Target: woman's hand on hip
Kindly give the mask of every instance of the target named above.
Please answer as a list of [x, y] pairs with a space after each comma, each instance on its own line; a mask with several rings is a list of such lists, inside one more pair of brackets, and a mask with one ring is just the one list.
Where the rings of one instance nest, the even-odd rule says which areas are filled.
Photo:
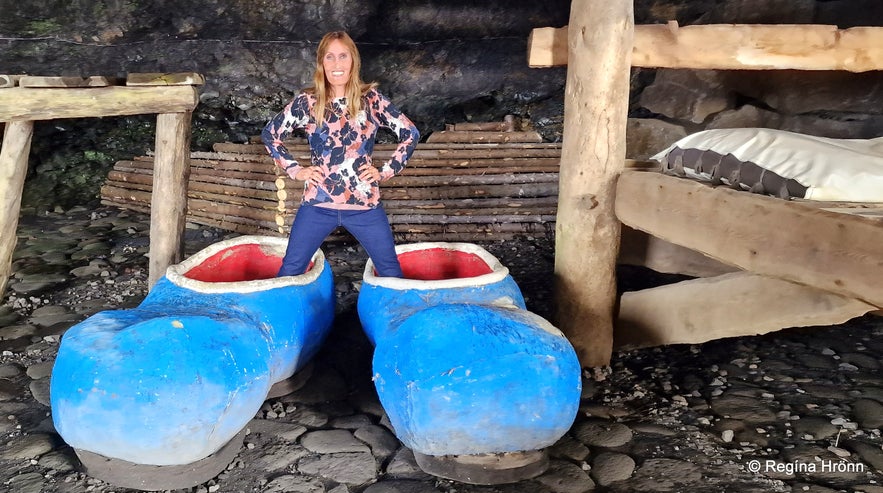
[[359, 179], [365, 182], [380, 182], [380, 172], [375, 166], [366, 163], [361, 166], [359, 170], [360, 172]]
[[300, 170], [295, 177], [295, 179], [304, 181], [309, 183], [313, 185], [317, 185], [323, 181], [323, 175], [321, 170], [314, 166], [309, 166], [311, 167], [306, 167]]

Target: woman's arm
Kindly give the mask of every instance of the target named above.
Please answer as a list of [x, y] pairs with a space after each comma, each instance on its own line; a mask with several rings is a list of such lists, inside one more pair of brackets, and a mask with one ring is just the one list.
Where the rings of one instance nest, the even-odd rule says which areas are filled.
[[388, 180], [402, 171], [413, 152], [419, 139], [419, 131], [410, 119], [402, 113], [384, 96], [375, 90], [371, 90], [367, 99], [368, 109], [377, 123], [381, 126], [394, 132], [399, 142], [397, 149], [392, 155], [390, 160], [384, 164], [380, 171], [380, 181]]
[[262, 131], [261, 138], [268, 152], [278, 166], [282, 168], [290, 178], [295, 179], [300, 171], [304, 169], [290, 153], [282, 141], [291, 134], [294, 129], [303, 129], [309, 121], [309, 103], [307, 95], [302, 93], [291, 101], [285, 108], [271, 119]]

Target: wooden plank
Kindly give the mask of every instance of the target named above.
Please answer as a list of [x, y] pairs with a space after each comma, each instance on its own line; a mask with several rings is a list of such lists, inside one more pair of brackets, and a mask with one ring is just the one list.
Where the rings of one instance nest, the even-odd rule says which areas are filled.
[[666, 241], [624, 225], [621, 229], [621, 246], [618, 258], [618, 264], [641, 266], [663, 273], [686, 275], [696, 277], [712, 277], [731, 272], [740, 271], [737, 267], [729, 265], [711, 258], [699, 252]]
[[502, 122], [464, 122], [456, 123], [452, 125], [453, 130], [458, 131], [479, 131], [502, 132], [510, 132], [516, 130], [515, 120], [514, 115], [507, 115]]
[[616, 261], [619, 247], [620, 224], [614, 214], [614, 194], [616, 179], [624, 164], [630, 77], [630, 60], [634, 20], [632, 0], [574, 0], [571, 5], [570, 22], [575, 28], [569, 38], [570, 58], [566, 83], [563, 145], [561, 159], [559, 203], [556, 227], [555, 278], [556, 323], [573, 344], [583, 366], [595, 367], [609, 364], [612, 351], [614, 308], [616, 301]]
[[616, 187], [616, 214], [623, 223], [673, 243], [699, 251], [714, 258], [748, 271], [803, 284], [864, 301], [883, 308], [883, 231], [879, 220], [821, 210], [797, 203], [722, 187], [714, 188], [706, 184], [652, 172], [626, 171], [621, 174]]
[[[528, 144], [462, 143], [428, 144], [420, 143], [416, 148], [411, 159], [434, 159], [507, 158], [547, 157], [552, 158], [561, 156], [561, 144], [539, 143]], [[259, 156], [267, 156], [267, 149], [261, 144], [243, 144], [222, 142], [213, 144], [213, 151], [220, 153], [224, 153]], [[388, 158], [395, 150], [397, 146], [386, 144], [377, 144], [374, 149], [375, 160], [384, 156]], [[286, 145], [287, 149], [296, 157], [303, 156], [309, 156], [310, 148], [306, 145]]]
[[191, 135], [191, 112], [158, 115], [155, 143], [156, 152], [151, 205], [148, 285], [149, 289], [164, 275], [168, 266], [180, 262], [183, 257], [183, 235], [186, 222], [187, 198], [187, 189], [189, 174], [189, 151]]
[[0, 148], [0, 299], [4, 295], [12, 267], [12, 257], [16, 244], [17, 238], [16, 231], [18, 223], [23, 188], [28, 167], [28, 159], [33, 131], [33, 121], [22, 121], [9, 123], [5, 125], [2, 144]]
[[791, 327], [839, 324], [874, 310], [874, 306], [857, 300], [787, 281], [739, 271], [711, 278], [696, 279], [639, 291], [622, 293], [615, 337], [617, 347], [637, 347], [687, 343], [700, 343], [720, 338], [757, 335]]
[[127, 86], [171, 86], [181, 85], [200, 86], [205, 84], [205, 78], [202, 74], [190, 72], [188, 73], [131, 73], [127, 74], [126, 83]]
[[[529, 35], [528, 40], [528, 53], [527, 51], [528, 66], [534, 68], [546, 68], [560, 66], [566, 66], [568, 62], [568, 25], [560, 28], [548, 27], [534, 28]], [[636, 31], [639, 26], [635, 26]]]
[[89, 76], [85, 77], [73, 76], [22, 76], [18, 82], [18, 86], [28, 88], [72, 88], [95, 87], [104, 87], [116, 85], [120, 80], [114, 77], [98, 76]]
[[[635, 26], [632, 66], [639, 67], [706, 69], [752, 69], [842, 70], [861, 72], [883, 69], [883, 27], [858, 27], [839, 29], [832, 25], [791, 25], [723, 24], [678, 26], [676, 22], [665, 24]], [[560, 28], [538, 28], [533, 30], [529, 38], [528, 65], [532, 67], [565, 66], [568, 62], [567, 44], [568, 30], [567, 26]]]
[[505, 131], [501, 132], [473, 131], [446, 130], [444, 131], [436, 131], [429, 135], [426, 142], [435, 143], [541, 143], [542, 141], [540, 134], [534, 131]]
[[17, 86], [19, 81], [25, 75], [12, 75], [0, 74], [0, 88], [8, 88]]
[[94, 88], [40, 88], [14, 87], [0, 91], [0, 121], [39, 120], [47, 120], [59, 118], [70, 118], [115, 116], [158, 113], [176, 113], [192, 111], [198, 103], [198, 95], [196, 89], [190, 86], [127, 87], [123, 86], [111, 86]]

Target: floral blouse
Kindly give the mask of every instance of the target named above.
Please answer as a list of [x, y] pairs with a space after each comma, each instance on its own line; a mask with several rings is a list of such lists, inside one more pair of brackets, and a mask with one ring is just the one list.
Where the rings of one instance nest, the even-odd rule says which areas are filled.
[[366, 163], [371, 164], [376, 132], [379, 127], [388, 128], [396, 134], [399, 144], [391, 159], [383, 165], [380, 172], [382, 182], [401, 172], [419, 140], [419, 132], [412, 122], [378, 91], [372, 89], [363, 96], [363, 109], [353, 118], [346, 116], [346, 98], [336, 98], [331, 101], [331, 107], [322, 126], [318, 127], [310, 109], [316, 104], [316, 99], [312, 94], [302, 93], [296, 97], [266, 125], [262, 133], [262, 139], [271, 157], [292, 179], [303, 167], [293, 157], [282, 142], [294, 129], [302, 129], [306, 132], [311, 151], [311, 165], [319, 167], [325, 178], [317, 187], [306, 182], [302, 202], [313, 205], [327, 203], [375, 208], [379, 205], [380, 192], [378, 183], [359, 180], [359, 168]]

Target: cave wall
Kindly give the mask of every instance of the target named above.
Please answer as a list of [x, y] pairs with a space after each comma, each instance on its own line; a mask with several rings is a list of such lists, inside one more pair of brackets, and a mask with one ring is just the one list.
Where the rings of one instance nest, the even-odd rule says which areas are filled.
[[[38, 75], [124, 75], [128, 72], [200, 72], [207, 77], [194, 118], [193, 149], [204, 149], [221, 140], [243, 141], [258, 133], [262, 125], [298, 90], [311, 82], [316, 44], [323, 33], [344, 28], [354, 37], [362, 53], [364, 79], [374, 81], [427, 135], [448, 123], [499, 119], [513, 113], [552, 142], [561, 139], [566, 68], [531, 69], [526, 66], [527, 38], [532, 28], [568, 24], [570, 1], [551, 1], [375, 0], [209, 0], [198, 2], [127, 0], [90, 1], [0, 0], [0, 71]], [[632, 69], [628, 157], [645, 158], [683, 135], [707, 128], [763, 126], [834, 137], [868, 138], [883, 135], [883, 79], [880, 72], [708, 71]], [[26, 194], [28, 202], [83, 202], [97, 197], [97, 188], [113, 161], [145, 152], [153, 146], [153, 120], [147, 116], [38, 122]], [[841, 26], [883, 25], [883, 2], [872, 0], [636, 0], [635, 20], [638, 25], [676, 20], [683, 25], [699, 23], [821, 23]]]

